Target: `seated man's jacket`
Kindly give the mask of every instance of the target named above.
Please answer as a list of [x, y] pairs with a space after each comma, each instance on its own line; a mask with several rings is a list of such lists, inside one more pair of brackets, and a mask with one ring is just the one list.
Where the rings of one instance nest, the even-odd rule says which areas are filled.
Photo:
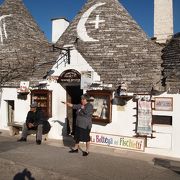
[[39, 124], [43, 124], [43, 122], [45, 119], [44, 115], [42, 110], [37, 109], [36, 112], [30, 111], [28, 113], [26, 118], [26, 122], [27, 128], [29, 123], [35, 124], [34, 125], [36, 129]]

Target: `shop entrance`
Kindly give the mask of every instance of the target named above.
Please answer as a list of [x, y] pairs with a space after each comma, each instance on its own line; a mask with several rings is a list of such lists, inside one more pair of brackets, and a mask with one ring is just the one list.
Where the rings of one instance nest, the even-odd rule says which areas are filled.
[[[83, 90], [80, 89], [80, 86], [66, 86], [67, 97], [65, 98], [67, 98], [67, 102], [69, 102], [73, 104], [79, 104], [81, 100], [81, 95], [83, 94]], [[68, 125], [67, 133], [73, 135], [74, 135], [75, 130], [76, 118], [76, 110], [74, 110], [71, 108], [67, 106], [67, 122], [69, 126]]]
[[[81, 75], [77, 70], [73, 69], [68, 69], [64, 71], [63, 71], [59, 77], [57, 81], [59, 83], [65, 88], [67, 96], [66, 97], [66, 101], [72, 103], [72, 104], [76, 104], [80, 103], [81, 97], [82, 93], [83, 95], [83, 90], [80, 89]], [[76, 118], [76, 111], [71, 108], [67, 106], [67, 126], [67, 134], [71, 134], [73, 135], [75, 130]]]

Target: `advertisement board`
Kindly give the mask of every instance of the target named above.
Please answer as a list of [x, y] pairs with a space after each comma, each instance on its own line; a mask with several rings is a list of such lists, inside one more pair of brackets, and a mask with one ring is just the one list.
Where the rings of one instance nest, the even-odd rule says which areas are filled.
[[122, 136], [106, 134], [96, 133], [92, 132], [91, 135], [91, 143], [107, 146], [120, 148], [133, 150], [140, 151], [144, 151], [145, 145], [145, 138], [141, 138], [131, 137]]

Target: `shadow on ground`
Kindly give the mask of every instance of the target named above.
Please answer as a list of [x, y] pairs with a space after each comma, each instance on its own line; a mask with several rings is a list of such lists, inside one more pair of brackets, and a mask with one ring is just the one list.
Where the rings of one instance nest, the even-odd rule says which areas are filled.
[[178, 174], [180, 174], [180, 162], [178, 161], [176, 161], [169, 159], [155, 158], [153, 159], [154, 165], [157, 165], [171, 170]]
[[75, 144], [73, 137], [74, 136], [69, 135], [68, 131], [67, 133], [67, 129], [66, 125], [67, 127], [67, 122], [65, 122], [65, 123], [58, 120], [54, 120], [51, 122], [56, 123], [58, 123], [61, 127], [62, 125], [62, 131], [63, 141], [63, 145], [70, 148], [74, 146]]
[[13, 180], [35, 180], [35, 178], [33, 178], [31, 173], [28, 169], [24, 169], [22, 172], [18, 172], [14, 177]]
[[8, 141], [2, 141], [4, 142], [0, 142], [0, 153], [4, 152], [17, 148], [24, 146], [27, 146], [27, 143], [22, 143], [18, 142], [14, 141], [16, 142]]

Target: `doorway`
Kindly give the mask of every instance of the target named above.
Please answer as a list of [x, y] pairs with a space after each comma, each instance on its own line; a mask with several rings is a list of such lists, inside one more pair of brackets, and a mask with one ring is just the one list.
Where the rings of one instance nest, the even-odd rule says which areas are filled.
[[8, 119], [8, 124], [14, 123], [14, 101], [12, 100], [8, 100], [7, 103]]
[[[83, 94], [83, 90], [80, 89], [80, 86], [66, 86], [67, 98], [67, 102], [69, 102], [73, 104], [79, 104], [81, 100], [81, 95]], [[74, 110], [71, 108], [67, 106], [67, 124], [68, 122], [67, 134], [69, 134], [74, 135], [75, 131], [76, 121], [76, 110]]]

